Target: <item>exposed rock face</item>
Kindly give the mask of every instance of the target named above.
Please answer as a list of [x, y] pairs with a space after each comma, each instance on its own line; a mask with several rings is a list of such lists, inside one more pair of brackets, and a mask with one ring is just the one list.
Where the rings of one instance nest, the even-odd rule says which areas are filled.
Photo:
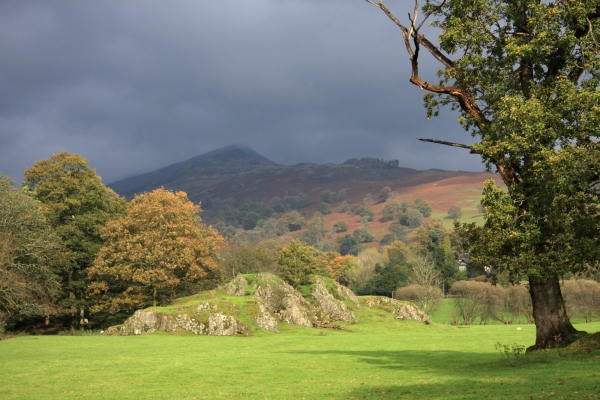
[[247, 280], [241, 275], [236, 276], [232, 281], [225, 285], [225, 289], [227, 294], [231, 295], [240, 296], [246, 296], [246, 290], [245, 288], [248, 284]]
[[[355, 315], [342, 300], [338, 300], [329, 292], [323, 279], [317, 276], [311, 296], [315, 301], [310, 303], [294, 288], [273, 275], [268, 273], [258, 274], [253, 286], [255, 290], [254, 297], [258, 299], [261, 306], [261, 312], [271, 312], [281, 321], [293, 324], [310, 327], [319, 325], [325, 322], [341, 321], [353, 323], [357, 322]], [[352, 300], [357, 309], [361, 308], [357, 298], [351, 291], [332, 280], [339, 298]]]
[[430, 324], [431, 322], [427, 314], [420, 310], [416, 306], [409, 304], [405, 304], [400, 302], [396, 300], [385, 297], [377, 297], [365, 301], [365, 305], [369, 307], [374, 307], [383, 305], [387, 305], [393, 307], [393, 312], [397, 315], [395, 319], [403, 320], [410, 319], [427, 324]]
[[203, 334], [205, 329], [205, 325], [196, 321], [186, 314], [182, 314], [175, 317], [176, 324], [183, 329], [191, 332], [197, 335]]
[[234, 335], [238, 333], [242, 334], [247, 332], [251, 329], [249, 326], [238, 321], [233, 317], [224, 315], [219, 313], [209, 315], [208, 324], [208, 335], [213, 336], [230, 336]]
[[204, 302], [202, 303], [201, 303], [196, 306], [194, 314], [196, 314], [196, 315], [203, 311], [212, 310], [217, 310], [217, 306], [215, 305], [211, 306], [208, 302]]
[[[326, 278], [316, 277], [311, 294], [306, 297], [284, 281], [270, 273], [261, 273], [251, 278], [254, 299], [249, 302], [259, 306], [250, 316], [258, 326], [272, 332], [279, 333], [278, 321], [309, 327], [318, 326], [336, 327], [331, 323], [338, 321], [353, 323], [358, 322], [352, 309], [361, 309], [360, 303], [352, 291], [332, 280]], [[247, 333], [251, 330], [250, 326], [227, 314], [229, 310], [236, 310], [236, 303], [228, 303], [224, 296], [216, 300], [221, 306], [204, 301], [195, 305], [185, 305], [158, 313], [153, 310], [139, 310], [121, 326], [108, 328], [106, 334], [134, 335], [159, 331], [173, 332], [188, 331], [198, 335], [224, 336]], [[243, 275], [239, 275], [222, 288], [230, 295], [239, 296], [247, 295], [248, 280]], [[210, 294], [216, 299], [216, 293]], [[405, 311], [405, 315], [414, 315]]]
[[257, 278], [253, 285], [255, 291], [253, 296], [259, 300], [259, 304], [263, 313], [269, 311], [275, 314], [281, 321], [303, 326], [312, 327], [313, 325], [306, 312], [310, 306], [302, 295], [291, 286], [269, 273], [262, 273], [257, 275]]
[[118, 333], [124, 336], [129, 335], [138, 335], [144, 333], [151, 333], [160, 330], [160, 331], [173, 332], [177, 331], [178, 325], [174, 318], [168, 315], [157, 315], [154, 311], [148, 310], [138, 310], [126, 321], [124, 325], [117, 327], [111, 327], [107, 329], [106, 334]]
[[265, 311], [261, 311], [256, 315], [255, 321], [257, 325], [263, 328], [275, 333], [280, 333], [276, 326], [278, 325], [276, 319], [267, 312]]
[[349, 299], [353, 302], [355, 306], [358, 310], [362, 310], [362, 308], [358, 299], [354, 293], [348, 288], [336, 282], [334, 282], [337, 286], [337, 290], [340, 297]]
[[[144, 333], [151, 333], [156, 331], [175, 332], [184, 330], [199, 335], [225, 336], [248, 332], [251, 327], [238, 321], [234, 317], [222, 315], [221, 313], [211, 314], [208, 319], [208, 327], [204, 324], [186, 314], [175, 315], [159, 314], [151, 310], [137, 310], [122, 326], [112, 327], [108, 328], [105, 333], [109, 335], [118, 333], [123, 336], [132, 335], [138, 335]], [[214, 309], [208, 303], [200, 303], [195, 310]]]
[[[315, 287], [312, 293], [313, 298], [318, 301], [320, 310], [316, 310], [320, 320], [338, 321], [342, 321], [354, 323], [357, 322], [355, 315], [342, 301], [336, 300], [332, 294], [328, 291], [324, 281], [320, 278], [316, 278]], [[339, 291], [339, 288], [335, 288]]]

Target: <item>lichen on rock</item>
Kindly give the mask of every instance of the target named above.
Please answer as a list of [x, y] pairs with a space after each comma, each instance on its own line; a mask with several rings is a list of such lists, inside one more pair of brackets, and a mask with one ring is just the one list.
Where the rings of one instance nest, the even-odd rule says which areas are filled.
[[243, 275], [239, 274], [232, 281], [225, 285], [225, 289], [227, 294], [231, 295], [240, 296], [246, 296], [246, 291], [245, 287], [249, 284]]
[[410, 319], [427, 324], [431, 323], [429, 316], [415, 305], [403, 303], [397, 300], [384, 297], [374, 297], [365, 301], [365, 305], [371, 308], [385, 305], [392, 308], [392, 312], [396, 315], [396, 319], [403, 320]]

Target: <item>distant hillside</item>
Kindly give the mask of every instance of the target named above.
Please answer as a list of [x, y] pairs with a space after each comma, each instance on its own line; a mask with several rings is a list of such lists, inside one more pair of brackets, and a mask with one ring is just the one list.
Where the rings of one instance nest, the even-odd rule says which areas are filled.
[[432, 214], [423, 223], [436, 219], [440, 220], [446, 228], [451, 228], [452, 220], [447, 217], [448, 207], [455, 205], [462, 207], [463, 221], [483, 222], [478, 206], [484, 180], [493, 179], [502, 186], [499, 175], [482, 172], [467, 172], [432, 169], [423, 171], [400, 167], [397, 160], [388, 161], [372, 158], [351, 159], [342, 164], [322, 164], [304, 163], [290, 166], [278, 165], [246, 147], [236, 145], [213, 151], [161, 169], [117, 182], [110, 185], [116, 192], [130, 199], [136, 194], [163, 186], [167, 189], [185, 191], [193, 202], [202, 204], [202, 218], [206, 223], [215, 225], [222, 233], [230, 237], [242, 229], [249, 231], [258, 228], [253, 232], [263, 238], [279, 235], [283, 241], [302, 233], [301, 225], [287, 233], [278, 231], [273, 227], [293, 211], [308, 221], [319, 208], [319, 203], [327, 202], [331, 212], [323, 216], [324, 227], [328, 233], [324, 240], [335, 244], [346, 232], [335, 233], [333, 225], [338, 222], [347, 222], [349, 233], [362, 227], [361, 217], [343, 209], [353, 205], [363, 205], [375, 214], [368, 228], [378, 242], [396, 221], [383, 221], [381, 215], [386, 203], [378, 197], [382, 189], [388, 190], [393, 198], [409, 204], [420, 198], [431, 204]]
[[214, 150], [179, 163], [172, 164], [166, 167], [157, 170], [121, 180], [107, 185], [118, 193], [130, 200], [136, 194], [150, 191], [162, 186], [172, 190], [183, 190], [189, 193], [193, 191], [199, 192], [229, 178], [265, 167], [278, 165], [259, 154], [249, 147], [237, 145], [232, 145], [220, 149]]

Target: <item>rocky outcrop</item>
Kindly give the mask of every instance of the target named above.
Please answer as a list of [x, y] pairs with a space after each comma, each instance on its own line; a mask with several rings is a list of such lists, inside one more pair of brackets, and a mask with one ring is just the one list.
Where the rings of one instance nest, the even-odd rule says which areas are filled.
[[[105, 334], [110, 335], [115, 334], [119, 334], [123, 336], [132, 335], [137, 335], [159, 331], [171, 332], [188, 331], [197, 335], [226, 336], [238, 334], [245, 334], [250, 330], [250, 326], [238, 321], [233, 317], [224, 315], [220, 313], [211, 314], [208, 318], [208, 323], [204, 324], [187, 314], [172, 315], [166, 314], [158, 314], [152, 310], [138, 310], [122, 326], [111, 327], [106, 330]], [[216, 306], [211, 306], [207, 303], [201, 303], [196, 308], [194, 315], [198, 315], [199, 312], [207, 310], [216, 310]]]
[[427, 314], [420, 310], [414, 305], [404, 305], [396, 311], [397, 314], [396, 319], [403, 320], [410, 319], [414, 320], [418, 322], [422, 322], [426, 324], [430, 324], [431, 322]]
[[[352, 310], [345, 304], [344, 300], [350, 300], [357, 309], [361, 309], [360, 303], [354, 294], [348, 289], [334, 281], [330, 280], [330, 285], [334, 285], [334, 291], [338, 298], [332, 294], [328, 289], [324, 279], [316, 276], [314, 286], [308, 300], [291, 286], [272, 274], [263, 273], [258, 275], [253, 285], [254, 291], [254, 297], [258, 299], [261, 309], [261, 313], [269, 312], [283, 322], [309, 327], [314, 326], [319, 326], [327, 322], [341, 321], [355, 323], [357, 320]], [[264, 315], [259, 319], [264, 320]]]
[[262, 273], [257, 275], [256, 281], [253, 284], [254, 291], [254, 296], [258, 301], [262, 312], [272, 312], [279, 320], [284, 322], [303, 326], [312, 327], [313, 323], [307, 314], [309, 308], [309, 304], [303, 296], [291, 286], [281, 280], [274, 275], [269, 273]]
[[385, 297], [375, 297], [365, 301], [365, 305], [371, 308], [380, 306], [378, 307], [387, 306], [384, 308], [391, 308], [390, 311], [397, 315], [395, 319], [404, 320], [410, 319], [427, 324], [430, 324], [431, 322], [427, 314], [414, 305], [410, 304], [406, 304], [396, 300]]
[[139, 310], [122, 325], [108, 328], [105, 333], [109, 335], [117, 333], [123, 336], [130, 335], [139, 335], [143, 333], [150, 333], [158, 331], [174, 332], [178, 330], [178, 325], [175, 319], [169, 315], [157, 315], [156, 312], [149, 310]]
[[251, 328], [246, 324], [242, 323], [238, 321], [233, 317], [224, 315], [219, 313], [209, 315], [207, 334], [211, 336], [231, 336], [237, 334], [243, 334], [248, 332]]
[[[315, 286], [311, 294], [313, 298], [317, 301], [319, 306], [315, 311], [315, 313], [320, 321], [315, 322], [337, 321], [341, 321], [353, 323], [357, 322], [356, 318], [353, 312], [347, 307], [343, 301], [337, 300], [328, 290], [322, 278], [316, 278], [315, 282]], [[336, 283], [338, 286], [337, 291], [340, 292], [339, 286], [342, 286]]]
[[267, 330], [275, 333], [279, 333], [277, 326], [278, 325], [276, 320], [270, 313], [265, 311], [260, 311], [255, 318], [257, 325]]
[[227, 294], [231, 295], [240, 296], [246, 296], [246, 290], [245, 288], [248, 284], [247, 280], [241, 275], [236, 276], [232, 281], [225, 285], [225, 289]]
[[253, 323], [271, 332], [279, 333], [278, 323], [282, 322], [309, 327], [341, 327], [332, 325], [337, 321], [352, 323], [358, 322], [353, 310], [361, 309], [360, 303], [351, 290], [328, 278], [316, 277], [310, 294], [305, 297], [297, 290], [273, 274], [261, 273], [247, 278], [241, 275], [220, 288], [231, 296], [248, 296], [248, 302], [244, 303], [246, 313], [238, 314], [236, 303], [229, 300], [217, 291], [211, 291], [199, 297], [208, 300], [195, 304], [188, 301], [181, 306], [157, 310], [153, 309], [139, 310], [121, 326], [108, 328], [106, 334], [135, 335], [160, 331], [172, 332], [187, 331], [197, 335], [225, 336], [248, 333], [252, 327], [227, 314], [243, 315], [249, 319], [245, 322]]

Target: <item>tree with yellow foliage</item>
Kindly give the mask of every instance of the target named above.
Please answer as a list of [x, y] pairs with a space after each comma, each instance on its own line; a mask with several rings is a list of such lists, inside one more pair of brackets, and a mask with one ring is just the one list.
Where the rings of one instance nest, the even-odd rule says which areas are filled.
[[184, 192], [174, 193], [161, 188], [135, 197], [130, 203], [126, 217], [108, 223], [104, 229], [105, 243], [99, 252], [89, 273], [91, 283], [88, 287], [88, 293], [97, 303], [91, 310], [96, 311], [107, 309], [111, 311], [128, 310], [169, 302], [189, 286], [200, 281], [209, 272], [217, 268], [217, 251], [225, 240], [213, 229], [202, 224], [198, 214], [201, 210], [199, 206], [190, 202]]

